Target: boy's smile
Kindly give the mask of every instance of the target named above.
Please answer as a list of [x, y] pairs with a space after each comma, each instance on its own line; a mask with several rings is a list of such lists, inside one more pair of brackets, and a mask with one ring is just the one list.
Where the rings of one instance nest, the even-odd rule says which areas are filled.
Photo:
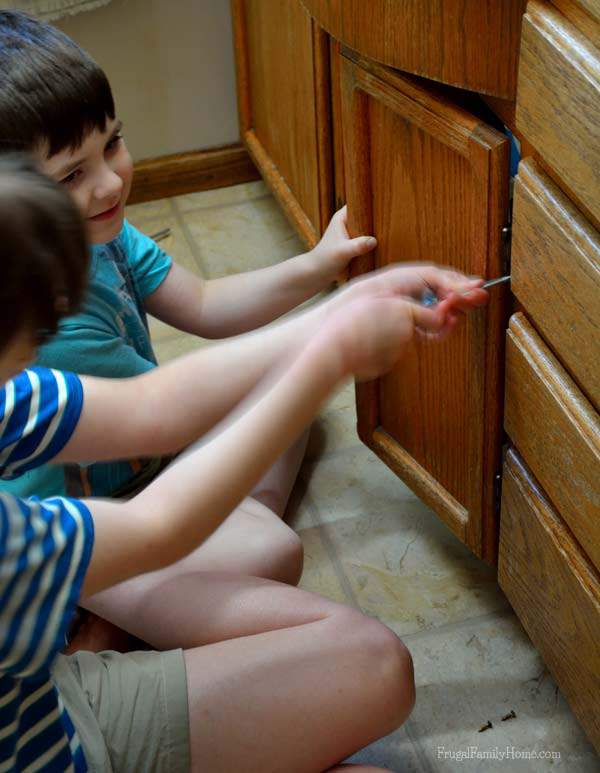
[[38, 154], [42, 169], [47, 174], [67, 187], [76, 202], [85, 221], [89, 241], [94, 244], [109, 242], [119, 234], [123, 225], [125, 203], [130, 192], [133, 169], [132, 161], [121, 134], [122, 124], [118, 119], [107, 119], [105, 132], [95, 130], [86, 136], [80, 148], [74, 151], [66, 148], [48, 159], [42, 149]]

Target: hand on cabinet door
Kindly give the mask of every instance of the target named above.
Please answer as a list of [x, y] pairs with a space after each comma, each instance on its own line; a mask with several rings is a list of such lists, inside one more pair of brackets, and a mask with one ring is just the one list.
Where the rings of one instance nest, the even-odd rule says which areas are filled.
[[311, 252], [312, 257], [317, 261], [318, 270], [322, 271], [326, 283], [333, 282], [343, 273], [352, 259], [369, 252], [375, 248], [377, 241], [374, 236], [362, 236], [351, 238], [347, 226], [347, 207], [344, 206], [334, 214], [326, 230], [321, 239]]
[[[373, 273], [354, 282], [329, 303], [330, 311], [322, 329], [325, 339], [334, 337], [336, 354], [341, 358], [343, 371], [354, 375], [360, 380], [369, 380], [388, 372], [401, 357], [413, 338], [442, 339], [453, 330], [462, 314], [486, 302], [488, 294], [480, 289], [481, 280], [473, 280], [459, 274], [427, 265], [414, 265], [391, 268]], [[423, 307], [414, 296], [425, 284], [431, 283], [444, 293], [444, 297], [432, 308]]]
[[[485, 290], [483, 279], [470, 277], [454, 270], [436, 266], [432, 264], [420, 263], [416, 264], [392, 264], [352, 280], [336, 297], [343, 303], [349, 296], [356, 298], [377, 293], [384, 295], [403, 296], [421, 304], [425, 293], [435, 293], [437, 310], [440, 306], [443, 315], [453, 317], [469, 311], [474, 308], [485, 305], [488, 300], [488, 294]], [[339, 302], [333, 299], [332, 304]]]

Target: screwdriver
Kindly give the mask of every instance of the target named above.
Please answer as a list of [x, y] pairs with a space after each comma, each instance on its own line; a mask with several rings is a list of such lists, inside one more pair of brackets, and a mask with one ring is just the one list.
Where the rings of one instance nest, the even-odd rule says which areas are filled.
[[[439, 302], [439, 299], [435, 292], [429, 287], [423, 291], [420, 301], [422, 306], [430, 307]], [[494, 286], [510, 282], [511, 276], [508, 275], [486, 281], [480, 288], [474, 288], [479, 289], [487, 290]]]

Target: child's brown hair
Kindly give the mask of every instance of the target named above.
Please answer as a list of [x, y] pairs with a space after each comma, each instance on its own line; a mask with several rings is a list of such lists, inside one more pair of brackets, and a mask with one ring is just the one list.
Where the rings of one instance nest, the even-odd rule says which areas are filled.
[[8, 155], [0, 158], [0, 267], [3, 275], [0, 284], [0, 351], [23, 329], [30, 329], [39, 341], [56, 331], [59, 319], [67, 313], [73, 313], [81, 303], [87, 282], [89, 254], [83, 221], [75, 204], [64, 189], [37, 170], [32, 160], [23, 155]]
[[112, 92], [106, 75], [90, 56], [60, 30], [20, 11], [0, 11], [0, 152], [41, 150], [51, 156], [64, 149], [75, 150], [81, 145], [87, 134], [96, 129], [104, 131], [108, 119], [114, 120], [115, 110]]

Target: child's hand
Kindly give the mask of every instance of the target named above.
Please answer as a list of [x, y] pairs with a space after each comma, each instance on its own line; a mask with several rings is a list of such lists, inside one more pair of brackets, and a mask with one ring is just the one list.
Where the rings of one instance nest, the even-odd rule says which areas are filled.
[[[361, 379], [374, 378], [388, 371], [402, 355], [413, 339], [443, 339], [453, 330], [465, 313], [487, 302], [488, 293], [481, 289], [482, 280], [469, 278], [457, 272], [425, 264], [392, 267], [371, 273], [352, 282], [333, 296], [323, 307], [318, 328], [329, 343], [336, 357], [340, 357], [343, 372]], [[421, 306], [420, 299], [425, 288], [432, 288], [440, 300], [434, 307]]]
[[332, 282], [343, 272], [354, 257], [365, 254], [375, 248], [377, 241], [373, 236], [361, 236], [354, 238], [350, 238], [347, 228], [347, 207], [344, 206], [334, 214], [327, 228], [320, 241], [313, 249], [310, 254], [311, 258], [316, 260], [319, 268], [322, 272], [325, 284]]
[[480, 288], [483, 280], [470, 278], [453, 270], [440, 268], [430, 264], [395, 264], [380, 270], [369, 273], [354, 280], [336, 294], [328, 303], [329, 309], [333, 310], [353, 299], [380, 294], [390, 294], [396, 296], [403, 296], [419, 302], [426, 289], [433, 290], [440, 300], [436, 308], [441, 308], [445, 316], [458, 317], [460, 314], [487, 303], [488, 293]]
[[411, 300], [388, 293], [374, 293], [355, 298], [349, 298], [326, 319], [320, 336], [333, 356], [337, 358], [342, 374], [355, 376], [359, 380], [373, 379], [389, 371], [402, 356], [414, 337], [436, 337], [447, 333], [449, 323], [441, 304], [434, 308], [426, 308]]

